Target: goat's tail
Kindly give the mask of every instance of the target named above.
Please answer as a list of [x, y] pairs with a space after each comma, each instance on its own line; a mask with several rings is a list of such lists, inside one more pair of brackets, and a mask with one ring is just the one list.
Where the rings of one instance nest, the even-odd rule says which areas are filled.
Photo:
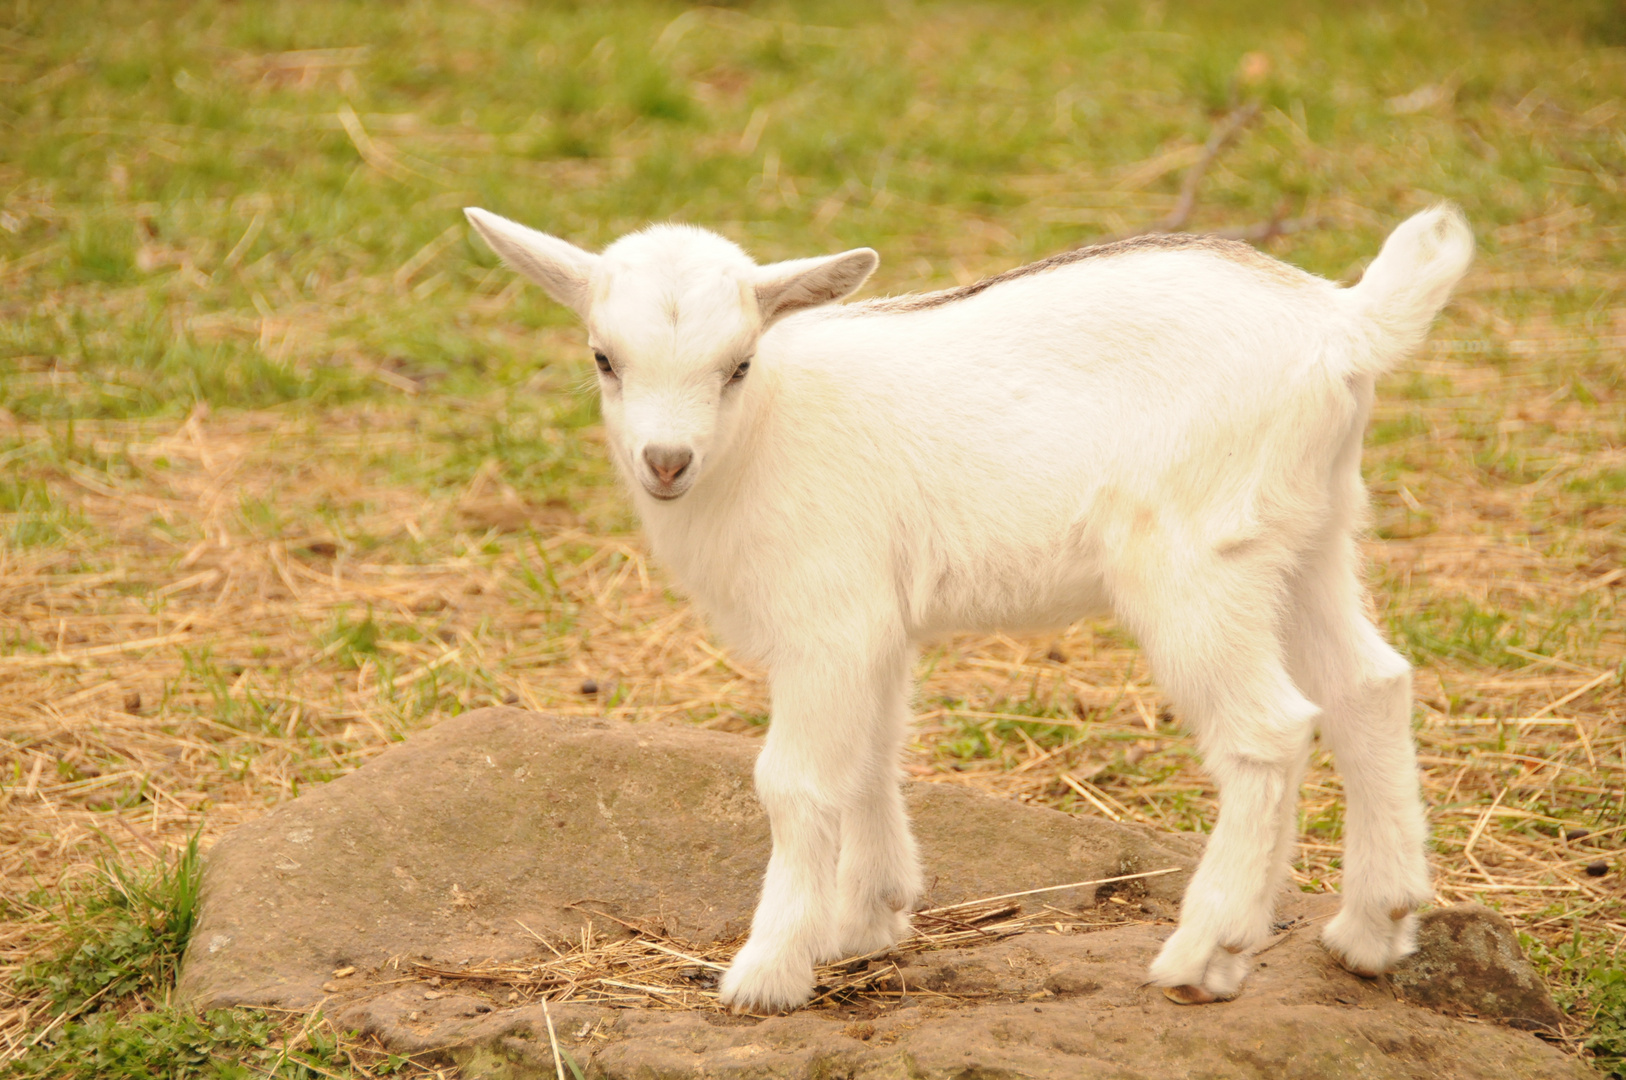
[[1340, 294], [1344, 302], [1362, 325], [1364, 339], [1350, 357], [1352, 368], [1361, 373], [1375, 376], [1389, 369], [1422, 343], [1432, 322], [1467, 269], [1473, 256], [1473, 237], [1465, 217], [1456, 206], [1444, 202], [1411, 217], [1394, 230], [1358, 284]]

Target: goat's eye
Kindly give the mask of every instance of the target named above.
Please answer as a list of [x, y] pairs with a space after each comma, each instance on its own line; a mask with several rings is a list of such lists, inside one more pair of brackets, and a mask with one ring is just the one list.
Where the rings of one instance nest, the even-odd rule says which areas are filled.
[[750, 361], [746, 360], [739, 363], [730, 377], [730, 382], [738, 382], [742, 380], [748, 372], [750, 365]]
[[595, 359], [599, 372], [609, 375], [614, 375], [614, 370], [608, 357], [603, 352], [595, 351]]

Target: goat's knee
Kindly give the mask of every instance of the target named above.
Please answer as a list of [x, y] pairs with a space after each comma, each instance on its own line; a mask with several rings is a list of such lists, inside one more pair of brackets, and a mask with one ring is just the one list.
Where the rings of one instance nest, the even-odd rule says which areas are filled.
[[780, 814], [808, 815], [820, 817], [839, 814], [847, 799], [843, 798], [851, 784], [850, 769], [821, 767], [821, 763], [787, 751], [773, 742], [770, 735], [770, 742], [758, 756], [753, 772], [754, 785], [758, 799], [771, 819]]
[[1301, 693], [1285, 678], [1271, 692], [1248, 696], [1211, 710], [1195, 723], [1197, 740], [1205, 767], [1222, 787], [1232, 773], [1245, 782], [1247, 777], [1270, 776], [1295, 770], [1305, 757], [1323, 710]]

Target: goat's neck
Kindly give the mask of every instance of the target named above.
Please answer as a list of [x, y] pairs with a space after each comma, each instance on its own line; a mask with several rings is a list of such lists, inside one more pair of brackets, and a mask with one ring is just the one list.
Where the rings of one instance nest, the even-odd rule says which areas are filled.
[[670, 503], [659, 502], [634, 487], [632, 491], [639, 515], [657, 561], [672, 574], [680, 588], [715, 615], [730, 607], [727, 585], [756, 548], [750, 524], [751, 491], [770, 417], [775, 388], [765, 384], [754, 388], [758, 399], [747, 403], [747, 412], [733, 440], [708, 466], [705, 474], [687, 495]]

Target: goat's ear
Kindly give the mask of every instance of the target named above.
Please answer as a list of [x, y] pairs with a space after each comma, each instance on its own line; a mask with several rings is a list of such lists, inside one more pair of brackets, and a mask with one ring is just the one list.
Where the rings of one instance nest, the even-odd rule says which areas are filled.
[[553, 236], [532, 229], [482, 209], [465, 208], [467, 219], [505, 263], [538, 284], [555, 300], [584, 316], [588, 307], [590, 279], [600, 257]]
[[838, 301], [858, 289], [878, 266], [879, 256], [872, 249], [860, 248], [832, 256], [778, 262], [759, 268], [755, 286], [757, 304], [765, 325], [793, 312]]

